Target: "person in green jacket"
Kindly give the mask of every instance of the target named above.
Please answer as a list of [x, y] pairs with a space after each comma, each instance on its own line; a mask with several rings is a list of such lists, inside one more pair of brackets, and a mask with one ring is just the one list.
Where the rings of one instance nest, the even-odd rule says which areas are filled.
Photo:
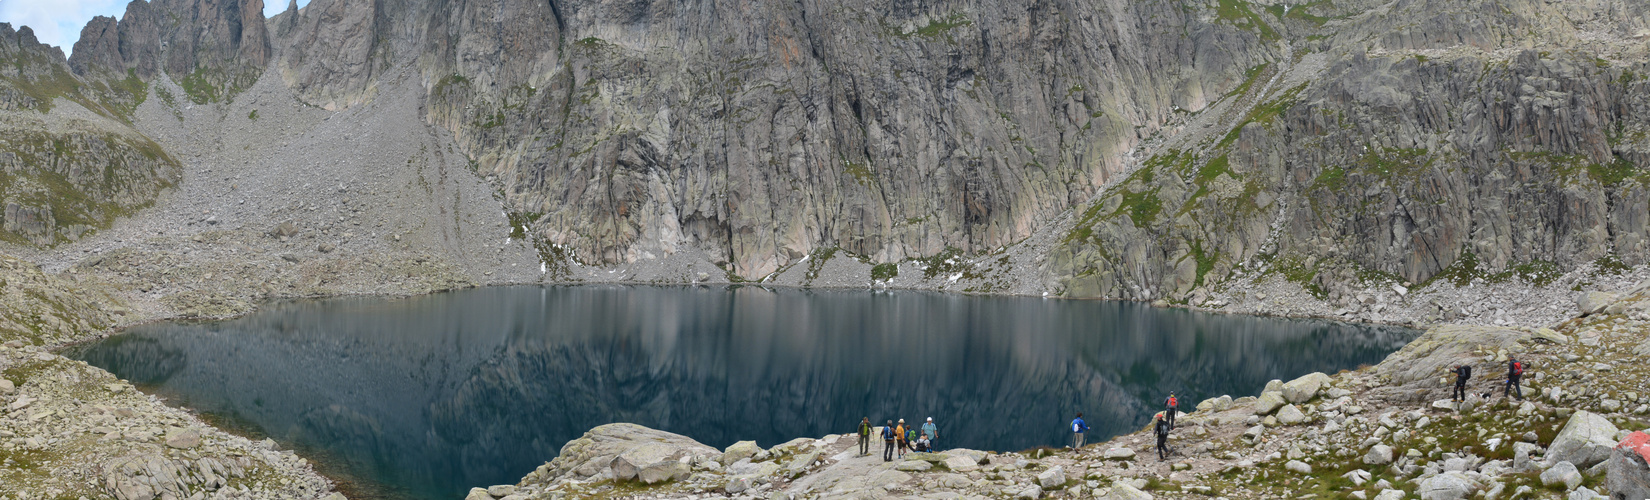
[[860, 456], [868, 456], [869, 437], [871, 433], [871, 426], [868, 417], [864, 417], [858, 427], [860, 454]]

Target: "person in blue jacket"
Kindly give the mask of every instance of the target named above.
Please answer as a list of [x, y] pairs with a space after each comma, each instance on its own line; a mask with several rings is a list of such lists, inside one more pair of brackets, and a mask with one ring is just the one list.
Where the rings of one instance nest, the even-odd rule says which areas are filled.
[[882, 436], [885, 442], [885, 450], [883, 456], [884, 462], [893, 461], [895, 442], [895, 433], [892, 420], [888, 420], [882, 430]]
[[1074, 450], [1079, 449], [1084, 445], [1084, 433], [1090, 428], [1083, 419], [1083, 414], [1079, 412], [1076, 417], [1072, 422], [1071, 429], [1074, 434]]

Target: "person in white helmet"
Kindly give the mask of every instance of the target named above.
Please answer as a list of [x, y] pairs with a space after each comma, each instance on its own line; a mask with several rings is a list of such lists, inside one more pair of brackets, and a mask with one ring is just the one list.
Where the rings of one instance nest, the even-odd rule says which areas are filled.
[[925, 423], [921, 427], [922, 435], [927, 438], [931, 447], [933, 442], [937, 439], [937, 428], [932, 417], [928, 417]]

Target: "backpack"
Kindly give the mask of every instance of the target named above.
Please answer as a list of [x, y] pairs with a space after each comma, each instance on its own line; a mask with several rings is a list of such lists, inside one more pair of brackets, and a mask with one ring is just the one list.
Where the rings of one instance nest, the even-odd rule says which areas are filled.
[[1166, 402], [1168, 406], [1173, 407], [1177, 406], [1177, 400], [1176, 398], [1171, 396]]
[[884, 426], [883, 435], [884, 440], [894, 440], [894, 431], [892, 427]]
[[1072, 423], [1072, 432], [1077, 433], [1083, 432], [1081, 426], [1081, 422], [1075, 419]]
[[911, 428], [906, 430], [906, 437], [907, 441], [912, 441], [912, 442], [916, 441], [917, 435], [915, 428]]
[[1512, 373], [1516, 376], [1521, 376], [1523, 373], [1523, 366], [1522, 362], [1514, 362], [1512, 368], [1513, 368]]

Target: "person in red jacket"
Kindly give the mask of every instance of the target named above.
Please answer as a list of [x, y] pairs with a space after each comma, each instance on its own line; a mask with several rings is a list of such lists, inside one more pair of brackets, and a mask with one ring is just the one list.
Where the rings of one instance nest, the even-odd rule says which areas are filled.
[[1178, 401], [1174, 393], [1171, 392], [1165, 403], [1166, 405], [1166, 409], [1164, 413], [1168, 427], [1172, 429], [1174, 427], [1176, 414], [1178, 413]]

